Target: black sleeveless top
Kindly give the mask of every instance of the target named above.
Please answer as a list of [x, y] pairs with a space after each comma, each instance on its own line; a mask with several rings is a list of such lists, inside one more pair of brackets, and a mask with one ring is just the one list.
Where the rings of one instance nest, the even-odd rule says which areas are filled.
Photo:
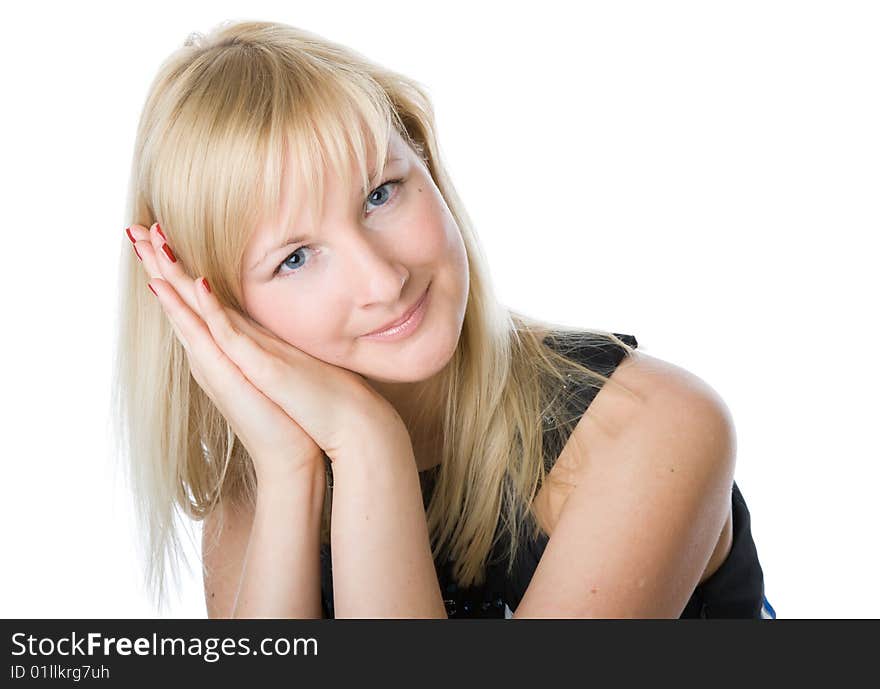
[[[733, 533], [731, 550], [724, 562], [710, 577], [695, 588], [680, 618], [776, 618], [775, 612], [764, 595], [763, 574], [750, 529], [750, 513], [735, 481], [731, 490]], [[457, 587], [451, 575], [452, 562], [434, 563], [449, 618], [510, 618], [519, 604], [550, 538], [543, 531], [533, 540], [524, 525], [512, 575], [508, 577], [505, 558], [492, 555], [506, 552], [506, 538], [500, 539], [486, 565], [486, 577], [483, 584], [464, 588]], [[611, 341], [581, 338], [575, 333], [545, 341], [563, 354], [606, 376], [610, 375], [626, 355], [626, 350]], [[328, 544], [321, 544], [322, 608], [325, 617], [333, 618], [332, 573], [331, 551]], [[575, 391], [568, 403], [576, 405], [575, 418], [583, 413], [598, 393], [598, 389], [585, 387]], [[424, 502], [427, 507], [439, 465], [420, 472]], [[545, 453], [554, 460], [563, 449], [546, 440]], [[637, 340], [631, 335], [613, 333], [631, 347], [637, 347]]]

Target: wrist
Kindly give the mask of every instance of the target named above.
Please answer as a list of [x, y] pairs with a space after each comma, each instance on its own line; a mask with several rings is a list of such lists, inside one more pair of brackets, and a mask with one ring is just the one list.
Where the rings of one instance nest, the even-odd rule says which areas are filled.
[[295, 510], [302, 517], [313, 517], [319, 520], [323, 510], [326, 488], [326, 474], [323, 465], [320, 470], [304, 468], [296, 472], [290, 472], [283, 475], [275, 474], [271, 477], [257, 477], [256, 505], [258, 512], [276, 514], [280, 511]]
[[265, 463], [255, 464], [258, 493], [263, 491], [268, 492], [287, 491], [291, 488], [301, 486], [324, 485], [326, 469], [323, 453], [318, 453], [308, 458], [295, 462], [289, 460], [272, 463]]
[[371, 471], [391, 467], [395, 472], [412, 468], [415, 473], [416, 464], [410, 436], [403, 425], [398, 428], [384, 428], [382, 433], [376, 432], [363, 435], [357, 445], [350, 444], [341, 449], [331, 461], [334, 474], [366, 471]]
[[412, 448], [409, 433], [403, 420], [394, 407], [383, 397], [368, 387], [371, 395], [368, 401], [353, 405], [345, 416], [345, 420], [340, 426], [340, 430], [333, 447], [325, 448], [326, 454], [335, 470], [338, 461], [348, 456], [362, 456], [367, 450], [372, 454], [381, 454], [380, 450], [389, 450], [395, 453]]

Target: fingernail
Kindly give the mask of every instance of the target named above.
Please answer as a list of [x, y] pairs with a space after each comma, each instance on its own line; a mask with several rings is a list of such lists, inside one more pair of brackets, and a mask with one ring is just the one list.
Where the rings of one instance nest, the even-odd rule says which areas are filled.
[[142, 258], [139, 253], [135, 245], [133, 245], [134, 252], [135, 252], [138, 258], [138, 259], [142, 261]]
[[177, 260], [167, 243], [163, 243], [162, 247], [161, 247], [171, 262], [176, 262]]
[[129, 238], [133, 245], [136, 241], [131, 232], [130, 227], [125, 229], [125, 231]]
[[209, 293], [213, 292], [212, 291], [209, 285], [207, 280], [203, 277], [201, 281], [205, 290]]
[[156, 292], [148, 282], [147, 285], [154, 295], [158, 297], [157, 293]]
[[167, 242], [167, 238], [162, 231], [160, 226], [158, 222], [156, 224], [156, 230], [159, 235]]

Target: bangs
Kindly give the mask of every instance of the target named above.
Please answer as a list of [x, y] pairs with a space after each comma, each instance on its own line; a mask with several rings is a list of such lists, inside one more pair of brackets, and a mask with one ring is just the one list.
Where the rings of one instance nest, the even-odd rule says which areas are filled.
[[[299, 79], [300, 75], [290, 72], [284, 72], [272, 106], [272, 116], [265, 141], [264, 173], [260, 203], [264, 218], [277, 218], [283, 187], [305, 194], [305, 198], [294, 196], [291, 203], [291, 217], [301, 210], [309, 211], [315, 219], [322, 217], [325, 173], [329, 171], [350, 190], [353, 186], [352, 172], [358, 177], [362, 196], [366, 194], [384, 173], [389, 144], [396, 121], [395, 111], [378, 84], [348, 73], [341, 78], [335, 71], [317, 83]], [[278, 226], [272, 240], [281, 243], [290, 228], [286, 217]]]
[[297, 34], [269, 34], [268, 45], [261, 34], [255, 42], [221, 34], [210, 45], [192, 45], [192, 54], [169, 68], [168, 85], [146, 108], [155, 114], [144, 124], [143, 193], [154, 217], [163, 218], [170, 227], [200, 228], [209, 241], [192, 241], [193, 270], [222, 274], [222, 266], [239, 265], [239, 275], [229, 277], [229, 284], [238, 284], [246, 245], [260, 224], [266, 225], [271, 243], [282, 244], [290, 230], [290, 218], [279, 218], [282, 197], [288, 194], [290, 214], [307, 213], [317, 219], [322, 218], [325, 178], [345, 185], [346, 193], [359, 187], [364, 197], [384, 174], [392, 137], [396, 131], [410, 146], [414, 145], [398, 110], [400, 97], [390, 95], [381, 79], [359, 64], [339, 60], [337, 52], [324, 53], [313, 42], [303, 45]]

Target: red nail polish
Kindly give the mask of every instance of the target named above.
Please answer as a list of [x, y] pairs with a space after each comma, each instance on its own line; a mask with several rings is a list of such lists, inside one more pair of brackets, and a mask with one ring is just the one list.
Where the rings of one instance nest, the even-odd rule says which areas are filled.
[[136, 246], [133, 245], [134, 252], [135, 252], [138, 258], [138, 259], [142, 261], [142, 257], [140, 255], [136, 247]]
[[136, 240], [133, 236], [130, 230], [130, 226], [129, 228], [126, 228], [125, 232], [126, 232], [129, 238], [133, 245], [136, 241]]
[[176, 262], [177, 260], [167, 243], [163, 243], [161, 248], [172, 262]]
[[158, 297], [157, 293], [156, 292], [148, 282], [147, 285], [149, 288], [153, 293], [155, 295]]
[[156, 226], [156, 230], [159, 235], [167, 242], [167, 238], [162, 231], [160, 226], [158, 222], [157, 222]]
[[202, 283], [205, 289], [208, 293], [211, 293], [212, 291], [210, 287], [206, 278], [202, 278]]

